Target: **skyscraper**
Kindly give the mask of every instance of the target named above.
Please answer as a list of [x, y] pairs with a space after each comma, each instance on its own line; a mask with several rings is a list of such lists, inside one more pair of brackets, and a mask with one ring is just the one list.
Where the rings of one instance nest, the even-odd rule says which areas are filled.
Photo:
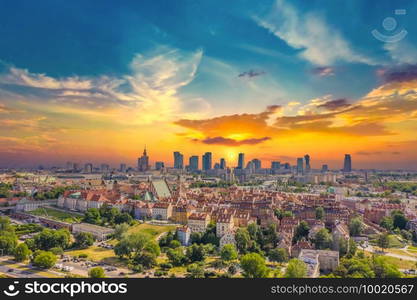
[[206, 152], [203, 156], [202, 158], [203, 170], [211, 170], [212, 168], [212, 153], [210, 152]]
[[255, 158], [255, 159], [252, 160], [253, 166], [254, 164], [254, 169], [256, 170], [261, 169], [261, 162], [260, 160]]
[[175, 153], [174, 151], [174, 168], [177, 169], [183, 169], [183, 154], [179, 153], [181, 152], [176, 151]]
[[279, 161], [272, 161], [271, 164], [271, 169], [277, 170], [275, 169], [280, 169], [281, 165]]
[[226, 169], [226, 162], [224, 158], [221, 158], [220, 161], [220, 169]]
[[106, 173], [104, 172], [109, 172], [110, 167], [109, 166], [109, 165], [104, 163], [102, 164], [101, 164], [100, 168], [101, 172]]
[[158, 162], [155, 162], [155, 168], [156, 170], [160, 170], [164, 169], [164, 162], [160, 161], [156, 161]]
[[310, 164], [310, 157], [307, 153], [304, 157], [305, 161], [305, 169], [306, 173], [309, 173], [311, 169]]
[[297, 174], [301, 174], [299, 175], [303, 174], [304, 170], [303, 163], [303, 158], [301, 157], [302, 158], [297, 158], [297, 170], [296, 168]]
[[245, 162], [244, 153], [239, 153], [238, 158], [238, 167], [236, 168], [240, 169], [244, 169]]
[[122, 163], [120, 165], [120, 172], [126, 172], [127, 166], [126, 168], [126, 164]]
[[351, 155], [349, 154], [345, 154], [344, 163], [343, 172], [351, 172], [352, 170], [352, 166]]
[[93, 165], [90, 163], [86, 163], [84, 166], [84, 173], [92, 173], [93, 169]]
[[322, 167], [321, 172], [325, 173], [326, 172], [328, 171], [328, 165], [327, 164], [323, 164]]
[[199, 157], [197, 156], [191, 156], [189, 159], [189, 167], [190, 171], [197, 171], [199, 167]]
[[149, 169], [149, 158], [147, 154], [146, 148], [145, 146], [143, 153], [143, 155], [139, 158], [138, 159], [138, 171], [142, 172], [144, 171], [148, 171]]

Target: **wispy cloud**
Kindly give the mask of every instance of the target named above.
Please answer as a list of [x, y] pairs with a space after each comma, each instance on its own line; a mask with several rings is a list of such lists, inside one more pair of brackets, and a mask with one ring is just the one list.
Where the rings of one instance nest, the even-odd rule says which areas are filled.
[[331, 65], [339, 61], [362, 63], [372, 65], [376, 63], [372, 59], [361, 54], [354, 50], [347, 40], [334, 28], [321, 17], [313, 12], [305, 13], [300, 12], [286, 1], [282, 0], [276, 0], [274, 6], [269, 14], [265, 16], [255, 16], [254, 19], [258, 25], [266, 29], [279, 38], [283, 40], [290, 46], [296, 49], [300, 50], [301, 57], [316, 65], [323, 66]]

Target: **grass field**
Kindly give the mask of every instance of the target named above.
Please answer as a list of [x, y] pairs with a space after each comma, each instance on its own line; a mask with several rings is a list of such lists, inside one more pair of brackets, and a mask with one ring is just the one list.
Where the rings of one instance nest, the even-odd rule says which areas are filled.
[[134, 233], [141, 232], [146, 233], [150, 235], [155, 238], [162, 233], [170, 231], [174, 231], [176, 227], [174, 226], [162, 226], [149, 224], [143, 223], [145, 224], [138, 224], [133, 226], [129, 228], [128, 233]]
[[[97, 262], [103, 262], [117, 266], [125, 266], [125, 261], [117, 257], [112, 249], [107, 249], [93, 245], [86, 249], [66, 251], [65, 254], [73, 256], [77, 256], [81, 254], [86, 254], [89, 260]], [[167, 232], [171, 230], [175, 230], [175, 226], [161, 226], [148, 224], [144, 223], [135, 225], [129, 228], [128, 234], [140, 232], [146, 233], [150, 235], [154, 238], [158, 236], [162, 233]], [[118, 242], [115, 240], [111, 240], [106, 243], [114, 245]]]
[[396, 265], [398, 268], [403, 269], [416, 269], [416, 262], [408, 260], [403, 260], [395, 257], [385, 256], [388, 263], [390, 263]]
[[[391, 234], [388, 238], [389, 238], [389, 244], [388, 248], [402, 248], [405, 246], [399, 239], [396, 235]], [[372, 236], [370, 242], [373, 245], [377, 245], [377, 236]]]
[[67, 212], [62, 211], [49, 208], [38, 208], [38, 209], [31, 211], [27, 212], [33, 215], [45, 217], [59, 221], [65, 222], [68, 223], [77, 223], [81, 221], [82, 217], [78, 214]]

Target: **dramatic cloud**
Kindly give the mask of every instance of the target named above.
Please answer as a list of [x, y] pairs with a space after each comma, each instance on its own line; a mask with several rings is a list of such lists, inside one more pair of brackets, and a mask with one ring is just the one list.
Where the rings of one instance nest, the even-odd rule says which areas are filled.
[[[414, 80], [405, 82], [392, 82], [381, 86], [371, 91], [365, 97], [349, 104], [346, 99], [331, 99], [331, 95], [327, 95], [321, 98], [313, 99], [305, 104], [297, 103], [291, 115], [283, 115], [281, 106], [271, 106], [261, 113], [251, 114], [227, 115], [208, 119], [196, 120], [181, 119], [175, 123], [189, 130], [184, 136], [189, 138], [208, 143], [236, 146], [250, 143], [246, 141], [257, 141], [262, 137], [267, 137], [277, 141], [283, 138], [290, 138], [307, 134], [313, 135], [322, 134], [337, 137], [371, 137], [400, 136], [409, 133], [404, 129], [410, 127], [406, 124], [412, 120], [417, 120], [417, 84]], [[395, 80], [412, 78], [412, 71], [395, 75]], [[394, 80], [393, 74], [389, 79]]]
[[362, 55], [353, 50], [349, 42], [344, 39], [341, 34], [318, 15], [312, 12], [308, 13], [302, 13], [285, 1], [283, 0], [276, 0], [275, 4], [269, 15], [261, 17], [254, 17], [257, 24], [266, 29], [279, 38], [283, 40], [290, 46], [300, 50], [300, 56], [316, 65], [323, 66], [331, 65], [338, 61], [352, 62], [370, 64], [375, 64], [373, 60]]
[[417, 64], [413, 65], [405, 65], [391, 69], [387, 69], [379, 70], [378, 74], [386, 81], [384, 82], [402, 82], [416, 80], [417, 78]]
[[272, 139], [269, 137], [258, 138], [254, 138], [239, 140], [235, 140], [230, 138], [218, 137], [214, 137], [212, 138], [207, 138], [202, 140], [194, 139], [194, 141], [201, 142], [205, 144], [208, 144], [213, 145], [211, 144], [219, 145], [232, 146], [251, 145], [255, 145], [266, 141]]
[[346, 108], [351, 106], [347, 101], [346, 99], [338, 99], [334, 100], [331, 100], [319, 105], [318, 104], [318, 108], [323, 108], [327, 110], [333, 111], [338, 110], [342, 108]]
[[48, 109], [54, 106], [57, 111], [75, 114], [106, 117], [121, 122], [129, 122], [129, 124], [150, 124], [154, 122], [158, 122], [162, 119], [170, 119], [181, 113], [182, 103], [178, 96], [179, 89], [191, 82], [194, 78], [202, 56], [201, 49], [193, 53], [183, 52], [176, 49], [160, 47], [148, 55], [138, 54], [133, 58], [130, 65], [131, 73], [120, 77], [111, 77], [106, 75], [95, 77], [77, 77], [53, 78], [44, 74], [38, 74], [32, 73], [27, 70], [10, 67], [7, 72], [0, 75], [0, 91], [6, 91], [16, 97], [23, 97], [29, 106], [36, 104], [39, 110], [42, 106], [48, 105]]

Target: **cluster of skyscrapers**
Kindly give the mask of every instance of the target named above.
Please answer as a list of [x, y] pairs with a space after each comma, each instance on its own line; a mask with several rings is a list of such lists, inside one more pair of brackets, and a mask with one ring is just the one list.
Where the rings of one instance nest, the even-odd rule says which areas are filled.
[[[179, 170], [186, 170], [192, 172], [203, 170], [201, 171], [218, 170], [227, 170], [226, 161], [224, 158], [220, 158], [219, 162], [213, 163], [213, 157], [212, 152], [206, 152], [201, 157], [201, 170], [200, 167], [199, 156], [195, 155], [189, 157], [188, 165], [184, 165], [184, 156], [180, 151], [175, 151], [173, 154], [174, 161], [173, 168]], [[311, 165], [311, 159], [309, 154], [307, 154], [302, 157], [297, 158], [295, 167], [293, 167], [288, 163], [282, 163], [279, 161], [272, 161], [270, 168], [272, 174], [293, 170], [299, 175], [309, 174], [312, 170]], [[111, 170], [110, 165], [102, 163], [100, 167], [94, 168], [93, 163], [85, 163], [84, 168], [80, 168], [77, 163], [67, 162], [67, 170], [73, 172], [93, 173], [98, 171], [105, 173]], [[239, 152], [237, 166], [233, 167], [239, 172], [238, 170], [247, 170], [255, 172], [262, 169], [261, 160], [255, 158], [249, 161], [245, 165], [245, 154]], [[150, 160], [145, 146], [142, 156], [138, 158], [136, 171], [145, 172], [150, 170]], [[345, 154], [342, 172], [352, 172], [352, 160], [350, 154]], [[160, 161], [155, 161], [155, 170], [162, 170], [166, 167], [164, 162]], [[133, 169], [122, 163], [119, 169], [120, 172], [126, 172]], [[321, 170], [325, 174], [329, 169], [327, 164], [323, 164]]]

